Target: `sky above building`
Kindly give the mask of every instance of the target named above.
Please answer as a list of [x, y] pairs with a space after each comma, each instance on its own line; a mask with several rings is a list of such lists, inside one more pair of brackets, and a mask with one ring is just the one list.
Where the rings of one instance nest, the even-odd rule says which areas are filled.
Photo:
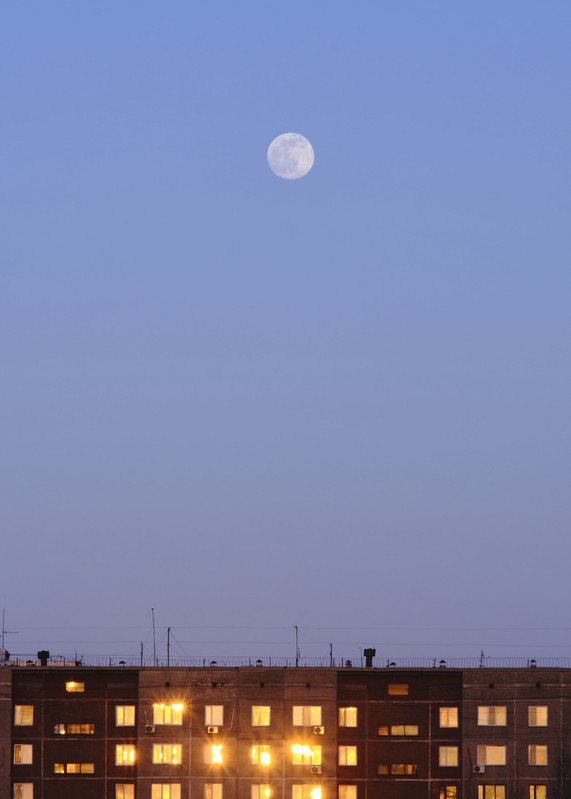
[[[294, 624], [299, 626], [302, 654], [352, 656], [369, 644], [385, 656], [570, 656], [569, 587], [571, 492], [570, 268], [571, 6], [568, 2], [319, 2], [72, 2], [7, 4], [0, 29], [0, 207], [1, 607], [6, 608], [7, 649], [135, 654], [149, 635], [154, 607], [160, 646], [170, 625], [179, 654], [294, 654]], [[312, 172], [298, 181], [282, 181], [269, 170], [265, 151], [276, 135], [293, 130], [309, 138], [316, 154]]]

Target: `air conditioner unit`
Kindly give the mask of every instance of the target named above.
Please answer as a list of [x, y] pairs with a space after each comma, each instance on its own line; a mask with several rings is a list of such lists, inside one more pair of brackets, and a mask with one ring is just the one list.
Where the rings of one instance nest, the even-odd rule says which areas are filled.
[[322, 766], [317, 765], [313, 765], [312, 767], [311, 765], [311, 773], [314, 774], [322, 774]]
[[145, 733], [150, 734], [154, 734], [156, 731], [155, 725], [152, 725], [149, 724], [145, 725]]
[[325, 733], [325, 729], [324, 726], [315, 726], [313, 729], [314, 734], [322, 735]]
[[485, 772], [485, 767], [486, 766], [477, 764], [473, 766], [473, 773], [480, 774], [481, 774]]
[[217, 726], [208, 726], [207, 731], [210, 734], [217, 734], [219, 731], [219, 727]]

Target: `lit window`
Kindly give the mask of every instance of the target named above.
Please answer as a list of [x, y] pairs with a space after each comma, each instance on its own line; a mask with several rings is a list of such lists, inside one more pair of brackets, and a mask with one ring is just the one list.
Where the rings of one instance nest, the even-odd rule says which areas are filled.
[[409, 695], [409, 688], [408, 684], [388, 684], [388, 695], [400, 696]]
[[171, 704], [157, 703], [153, 705], [153, 723], [156, 725], [182, 725], [183, 705], [180, 703]]
[[322, 747], [318, 745], [311, 746], [307, 745], [296, 744], [292, 746], [292, 765], [321, 765]]
[[61, 734], [78, 735], [94, 735], [94, 723], [69, 723], [67, 724], [59, 724], [54, 727], [54, 732]]
[[32, 726], [33, 724], [34, 709], [33, 705], [16, 705], [14, 709], [14, 726]]
[[439, 789], [438, 799], [457, 799], [457, 786], [441, 786]]
[[321, 799], [322, 797], [321, 786], [314, 784], [294, 784], [292, 787], [292, 799]]
[[205, 726], [223, 726], [224, 709], [224, 705], [206, 705], [205, 708]]
[[506, 726], [507, 722], [507, 710], [506, 706], [478, 706], [478, 726]]
[[494, 746], [486, 745], [477, 747], [477, 765], [493, 765], [506, 766], [506, 746]]
[[271, 790], [269, 784], [253, 784], [251, 787], [251, 799], [270, 799], [271, 795]]
[[293, 706], [293, 726], [321, 726], [322, 710], [321, 706]]
[[204, 786], [204, 799], [222, 799], [222, 789], [223, 787], [221, 783], [206, 783]]
[[204, 749], [204, 764], [223, 764], [223, 757], [222, 753], [223, 747], [221, 744], [205, 744]]
[[[441, 728], [458, 728], [458, 707], [441, 707], [439, 710], [439, 723]], [[445, 789], [451, 786], [444, 786]]]
[[388, 725], [383, 725], [379, 727], [378, 728], [378, 735], [381, 736], [388, 736], [389, 734], [389, 729]]
[[74, 693], [75, 692], [81, 692], [81, 693], [85, 691], [85, 684], [82, 682], [70, 681], [66, 681], [66, 691]]
[[177, 783], [162, 783], [160, 784], [154, 783], [151, 788], [151, 799], [181, 799], [181, 785]]
[[340, 785], [338, 789], [338, 799], [357, 799], [357, 785]]
[[15, 744], [13, 752], [13, 764], [20, 765], [31, 764], [33, 761], [33, 746], [30, 744]]
[[543, 766], [548, 765], [548, 760], [547, 745], [528, 745], [528, 765]]
[[439, 765], [443, 767], [458, 767], [458, 746], [439, 746]]
[[14, 799], [33, 799], [33, 783], [15, 783], [14, 786]]
[[389, 765], [384, 763], [385, 764], [379, 764], [377, 770], [378, 775], [388, 775], [389, 773]]
[[270, 706], [252, 706], [252, 726], [270, 726], [270, 722], [271, 710]]
[[391, 736], [418, 736], [419, 732], [419, 729], [417, 725], [391, 725], [390, 732]]
[[528, 710], [528, 714], [529, 726], [548, 726], [548, 710], [547, 706], [530, 706]]
[[[339, 707], [339, 726], [344, 727], [357, 727], [357, 707]], [[344, 786], [347, 787], [352, 787], [350, 786]]]
[[418, 764], [412, 764], [392, 763], [390, 766], [390, 773], [393, 775], [416, 775], [418, 772]]
[[54, 774], [93, 774], [95, 771], [93, 763], [54, 763]]
[[130, 766], [134, 764], [135, 760], [136, 749], [134, 745], [129, 745], [122, 744], [120, 745], [116, 745], [116, 751], [115, 764], [118, 765]]
[[251, 761], [253, 765], [269, 765], [271, 761], [270, 752], [270, 745], [263, 745], [257, 744], [252, 746], [251, 753]]
[[135, 705], [118, 705], [115, 709], [116, 726], [135, 726]]
[[547, 785], [529, 785], [529, 799], [547, 799]]
[[115, 799], [135, 799], [135, 788], [134, 784], [117, 784], [115, 787]]
[[506, 795], [506, 790], [504, 785], [478, 785], [478, 799], [505, 799]]
[[357, 766], [357, 746], [352, 745], [346, 746], [338, 746], [338, 764], [345, 766]]
[[154, 744], [153, 749], [152, 760], [153, 764], [168, 764], [177, 765], [182, 762], [182, 753], [181, 746], [176, 744]]

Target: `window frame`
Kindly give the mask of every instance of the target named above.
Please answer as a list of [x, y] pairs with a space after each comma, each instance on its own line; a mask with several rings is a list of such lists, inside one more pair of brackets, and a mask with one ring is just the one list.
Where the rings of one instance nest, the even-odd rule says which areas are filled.
[[[459, 726], [459, 708], [456, 706], [441, 706], [439, 709], [439, 727], [442, 729], [457, 729]], [[446, 788], [448, 786], [442, 786]]]
[[27, 743], [20, 743], [18, 742], [13, 744], [12, 760], [12, 764], [17, 766], [22, 765], [33, 765], [33, 744]]
[[204, 726], [212, 726], [221, 727], [224, 723], [224, 705], [219, 704], [215, 705], [205, 705], [204, 722]]
[[356, 728], [358, 725], [358, 708], [354, 706], [340, 706], [338, 709], [338, 726], [345, 728]]
[[[503, 727], [507, 726], [507, 705], [479, 705], [477, 712], [477, 726], [484, 726]], [[496, 720], [498, 715], [502, 718], [503, 716], [503, 721]], [[485, 717], [487, 720], [481, 720]]]
[[[153, 765], [181, 765], [183, 762], [183, 750], [182, 743], [175, 742], [177, 743], [153, 743], [152, 748], [151, 761]], [[176, 759], [176, 752], [180, 753], [178, 759]], [[156, 756], [160, 754], [160, 760]], [[168, 759], [165, 759], [165, 755], [168, 755]]]
[[14, 707], [14, 720], [13, 722], [14, 726], [24, 726], [26, 727], [33, 726], [34, 722], [34, 705], [15, 704]]
[[[251, 705], [251, 726], [256, 727], [267, 727], [271, 726], [271, 705]], [[267, 721], [265, 720], [267, 716]]]
[[338, 746], [338, 765], [346, 767], [354, 767], [358, 765], [358, 746], [353, 744], [348, 745], [342, 744]]
[[[528, 727], [548, 727], [548, 705], [530, 705], [528, 708]], [[545, 721], [544, 723], [537, 717], [543, 715], [543, 713], [537, 711], [544, 711], [545, 717]], [[535, 721], [532, 722], [532, 715], [536, 716], [535, 717]]]
[[[459, 764], [459, 747], [456, 745], [439, 745], [439, 767], [446, 768], [458, 768]], [[451, 758], [456, 762], [449, 762]]]
[[[500, 745], [483, 744], [481, 745], [477, 745], [477, 764], [479, 765], [500, 766], [498, 767], [506, 766], [507, 760], [507, 745], [504, 744]], [[496, 754], [499, 754], [500, 750], [503, 750], [503, 762], [487, 762], [488, 758], [488, 750], [497, 750]], [[483, 751], [483, 759], [480, 757]]]
[[310, 727], [313, 726], [322, 726], [322, 705], [294, 705], [292, 708], [292, 726]]
[[137, 751], [136, 744], [115, 744], [115, 766], [130, 767], [135, 766]]
[[[545, 767], [549, 765], [548, 748], [548, 744], [528, 744], [528, 765], [535, 767]], [[540, 755], [539, 759], [540, 761], [543, 754], [545, 758], [545, 762], [538, 762], [538, 754]]]

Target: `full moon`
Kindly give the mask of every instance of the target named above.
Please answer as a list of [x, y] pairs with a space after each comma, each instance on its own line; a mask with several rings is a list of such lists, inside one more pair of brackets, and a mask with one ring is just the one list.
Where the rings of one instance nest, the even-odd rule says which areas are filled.
[[284, 133], [275, 138], [268, 147], [267, 158], [270, 168], [278, 177], [288, 180], [294, 180], [305, 176], [312, 168], [314, 161], [314, 152], [310, 141], [300, 134], [294, 133]]

